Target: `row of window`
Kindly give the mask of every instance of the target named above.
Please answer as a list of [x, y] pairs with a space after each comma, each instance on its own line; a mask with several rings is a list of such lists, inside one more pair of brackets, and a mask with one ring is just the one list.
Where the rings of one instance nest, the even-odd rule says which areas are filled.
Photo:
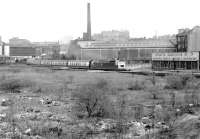
[[153, 61], [152, 64], [152, 68], [155, 69], [161, 69], [176, 70], [186, 70], [184, 69], [189, 70], [197, 70], [198, 68], [198, 62], [196, 61]]
[[30, 64], [41, 65], [39, 64], [44, 65], [59, 65], [57, 66], [61, 65], [65, 65], [66, 67], [66, 65], [71, 66], [89, 66], [89, 61], [64, 61], [58, 60], [60, 61], [46, 60], [28, 60], [27, 62]]
[[82, 62], [78, 61], [69, 61], [68, 64], [68, 66], [89, 66], [89, 60], [88, 62], [84, 62], [80, 61]]

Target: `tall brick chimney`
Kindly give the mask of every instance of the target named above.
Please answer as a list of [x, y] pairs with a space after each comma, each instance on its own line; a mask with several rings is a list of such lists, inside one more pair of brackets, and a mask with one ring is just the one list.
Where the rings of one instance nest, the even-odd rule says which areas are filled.
[[90, 3], [88, 3], [87, 6], [87, 37], [88, 41], [91, 41], [91, 18], [90, 7]]

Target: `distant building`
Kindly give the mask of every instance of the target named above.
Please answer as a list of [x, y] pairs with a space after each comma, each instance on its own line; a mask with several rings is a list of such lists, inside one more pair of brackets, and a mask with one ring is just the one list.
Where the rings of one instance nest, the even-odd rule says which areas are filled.
[[33, 47], [36, 49], [36, 55], [38, 56], [42, 56], [42, 57], [47, 59], [58, 58], [58, 57], [60, 53], [60, 46], [59, 42], [32, 42]]
[[176, 36], [176, 44], [177, 52], [179, 53], [153, 53], [152, 56], [152, 65], [153, 69], [158, 70], [199, 70], [199, 62], [200, 42], [200, 26], [196, 26], [191, 29], [185, 28], [187, 29], [180, 29], [179, 28], [178, 33]]
[[60, 44], [60, 54], [67, 54], [68, 53], [69, 45], [70, 44]]
[[152, 53], [157, 52], [174, 52], [177, 50], [174, 46], [169, 40], [165, 39], [140, 39], [138, 40], [122, 42], [115, 42], [95, 41], [79, 41], [78, 43], [80, 46], [80, 55], [81, 59], [92, 59], [97, 60], [104, 59], [108, 60], [110, 59], [117, 58], [121, 60], [127, 61], [127, 63], [132, 63], [149, 62], [151, 61]]
[[11, 38], [9, 41], [9, 46], [12, 47], [31, 47], [32, 45], [30, 41], [26, 39], [21, 39], [17, 37], [13, 37], [15, 38]]
[[177, 42], [177, 48], [178, 52], [193, 52], [200, 51], [200, 26], [196, 26], [192, 29], [179, 29], [179, 31], [177, 35], [176, 34]]
[[0, 44], [0, 56], [9, 56], [10, 54], [9, 46], [4, 42], [2, 41]]
[[177, 36], [176, 34], [177, 46], [177, 51], [180, 52], [186, 52], [188, 47], [188, 35], [190, 30], [188, 29], [179, 29], [178, 32]]
[[7, 53], [8, 56], [19, 57], [32, 57], [36, 56], [36, 49], [35, 49], [30, 41], [26, 39], [21, 39], [17, 37], [10, 39], [8, 44], [7, 44], [8, 46], [6, 47], [8, 52]]
[[152, 68], [155, 70], [199, 70], [199, 52], [177, 52], [175, 53], [153, 53], [152, 56]]
[[200, 26], [197, 26], [195, 27], [189, 31], [188, 38], [187, 37], [188, 41], [188, 50], [187, 48], [188, 52], [200, 52]]
[[45, 58], [50, 59], [54, 58], [58, 58], [60, 54], [60, 46], [59, 42], [32, 42], [26, 39], [21, 39], [16, 37], [9, 40], [9, 43], [0, 43], [0, 55], [4, 55], [9, 56], [20, 58], [31, 57], [36, 57], [36, 56]]
[[98, 41], [128, 41], [130, 39], [129, 32], [130, 31], [121, 31], [114, 30], [110, 31], [104, 31], [99, 34], [94, 34], [92, 37], [93, 40]]

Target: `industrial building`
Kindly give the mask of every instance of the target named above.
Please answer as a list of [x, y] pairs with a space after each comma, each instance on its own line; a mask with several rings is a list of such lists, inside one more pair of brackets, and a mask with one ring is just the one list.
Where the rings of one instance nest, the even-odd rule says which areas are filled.
[[33, 47], [36, 49], [36, 56], [41, 56], [42, 58], [49, 59], [55, 58], [59, 57], [60, 51], [60, 46], [59, 42], [32, 42]]
[[199, 70], [199, 52], [179, 52], [177, 53], [153, 53], [152, 56], [152, 68], [155, 70]]
[[130, 32], [125, 30], [123, 31], [111, 30], [113, 31], [102, 31], [101, 33], [95, 34], [92, 36], [92, 39], [96, 41], [122, 41], [120, 42], [124, 41], [128, 41], [130, 38], [129, 33]]
[[158, 70], [199, 70], [199, 62], [200, 56], [199, 58], [200, 46], [199, 48], [200, 42], [200, 27], [198, 26], [193, 27], [195, 28], [189, 29], [180, 29], [177, 35], [176, 34], [177, 44], [177, 53], [153, 53], [152, 56], [152, 65], [153, 69]]
[[117, 30], [109, 31], [104, 31], [99, 34], [94, 34], [91, 41], [91, 27], [90, 8], [90, 4], [88, 4], [87, 7], [87, 33], [84, 33], [84, 35], [83, 39], [73, 41], [73, 43], [71, 43], [71, 47], [69, 49], [69, 54], [74, 55], [76, 55], [77, 59], [88, 60], [92, 59], [95, 60], [106, 60], [117, 59], [125, 61], [130, 64], [135, 63], [149, 63], [151, 60], [152, 53], [157, 52], [176, 52], [176, 48], [174, 44], [175, 43], [172, 43], [170, 39], [145, 39], [147, 38], [139, 39], [130, 39], [129, 32], [127, 31], [115, 31]]
[[200, 26], [195, 26], [194, 28], [190, 29], [186, 28], [188, 29], [179, 29], [179, 31], [177, 35], [176, 34], [177, 42], [177, 48], [178, 52], [193, 52], [200, 51], [200, 46], [199, 48], [200, 40]]
[[5, 45], [8, 45], [4, 47], [8, 49], [4, 49], [7, 51], [5, 51], [8, 56], [16, 57], [20, 58], [21, 56], [21, 58], [28, 57], [35, 57], [36, 55], [36, 49], [35, 49], [30, 41], [26, 39], [21, 39], [17, 37], [12, 38], [10, 39], [8, 44]]
[[25, 39], [13, 38], [11, 39], [10, 39], [8, 43], [6, 43], [2, 41], [0, 43], [0, 55], [3, 56], [8, 56], [17, 58], [32, 57], [36, 56], [36, 49], [32, 46], [31, 42]]
[[106, 60], [116, 58], [120, 60], [127, 61], [127, 63], [147, 63], [151, 61], [151, 57], [152, 53], [157, 52], [176, 52], [176, 48], [174, 46], [169, 40], [153, 39], [142, 39], [138, 40], [123, 42], [108, 42], [88, 41], [79, 41], [78, 43], [80, 46], [80, 57], [85, 60], [88, 59], [100, 60], [104, 59]]
[[60, 46], [59, 42], [32, 42], [28, 40], [24, 39], [21, 39], [16, 37], [9, 40], [9, 43], [0, 42], [0, 55], [7, 56], [9, 56], [17, 58], [21, 58], [36, 57], [41, 57], [49, 59], [53, 57], [59, 57], [60, 50]]

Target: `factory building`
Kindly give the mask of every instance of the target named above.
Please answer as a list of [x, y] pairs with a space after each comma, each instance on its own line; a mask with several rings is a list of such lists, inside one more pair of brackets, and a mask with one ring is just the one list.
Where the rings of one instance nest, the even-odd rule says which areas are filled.
[[69, 49], [69, 55], [75, 55], [77, 59], [88, 60], [106, 60], [117, 59], [125, 61], [130, 64], [135, 63], [147, 63], [151, 61], [151, 57], [152, 53], [157, 52], [176, 52], [176, 48], [172, 42], [168, 39], [144, 39], [146, 38], [140, 39], [130, 39], [128, 31], [118, 31], [114, 30], [110, 31], [104, 31], [99, 34], [94, 34], [91, 40], [91, 24], [90, 9], [90, 5], [88, 2], [87, 9], [87, 33], [84, 33], [83, 38], [83, 39], [76, 40], [72, 42], [71, 43]]
[[93, 40], [98, 41], [118, 41], [122, 42], [122, 41], [124, 42], [129, 40], [130, 39], [129, 32], [130, 31], [121, 31], [113, 30], [111, 31], [102, 31], [101, 33], [97, 34], [95, 34], [92, 36]]
[[153, 39], [141, 39], [137, 40], [124, 42], [109, 42], [89, 41], [81, 41], [77, 43], [80, 45], [80, 55], [81, 59], [88, 60], [88, 59], [99, 60], [107, 60], [115, 58], [125, 61], [130, 64], [135, 63], [147, 63], [151, 61], [151, 57], [152, 53], [157, 52], [176, 52], [176, 48], [174, 46], [169, 40]]
[[195, 27], [189, 31], [188, 38], [188, 52], [199, 52], [200, 50], [200, 26], [197, 26]]
[[32, 47], [32, 45], [30, 41], [26, 39], [23, 39], [16, 37], [9, 39], [9, 46], [12, 47]]
[[5, 53], [6, 51], [5, 55], [19, 58], [30, 57], [35, 57], [36, 55], [36, 49], [35, 49], [30, 41], [25, 39], [21, 39], [16, 37], [14, 38], [12, 38], [10, 39], [8, 44], [7, 45], [6, 47], [5, 45]]
[[176, 34], [177, 42], [177, 48], [178, 52], [195, 52], [200, 51], [200, 46], [199, 48], [200, 40], [200, 26], [195, 26], [194, 28], [190, 29], [179, 29], [179, 31], [177, 35]]
[[152, 56], [152, 68], [155, 70], [199, 70], [199, 52], [179, 52], [177, 53], [153, 53]]
[[33, 46], [36, 50], [36, 55], [45, 59], [47, 59], [58, 58], [60, 53], [60, 46], [59, 42], [33, 42], [32, 44]]
[[59, 42], [32, 42], [28, 40], [24, 39], [21, 39], [16, 37], [11, 39], [10, 38], [9, 43], [0, 42], [0, 55], [7, 56], [9, 56], [17, 58], [22, 58], [37, 57], [41, 57], [51, 59], [49, 58], [55, 57], [59, 57], [60, 50], [60, 46]]
[[9, 56], [19, 58], [31, 57], [35, 57], [36, 56], [36, 52], [35, 48], [31, 47], [14, 47], [8, 46], [10, 45], [5, 43], [2, 45], [0, 45], [0, 55], [3, 56]]
[[177, 35], [176, 34], [177, 44], [177, 52], [179, 53], [153, 53], [152, 56], [152, 65], [153, 69], [158, 70], [199, 70], [199, 64], [200, 40], [200, 27], [198, 26], [193, 27], [195, 28], [189, 29], [180, 29]]

